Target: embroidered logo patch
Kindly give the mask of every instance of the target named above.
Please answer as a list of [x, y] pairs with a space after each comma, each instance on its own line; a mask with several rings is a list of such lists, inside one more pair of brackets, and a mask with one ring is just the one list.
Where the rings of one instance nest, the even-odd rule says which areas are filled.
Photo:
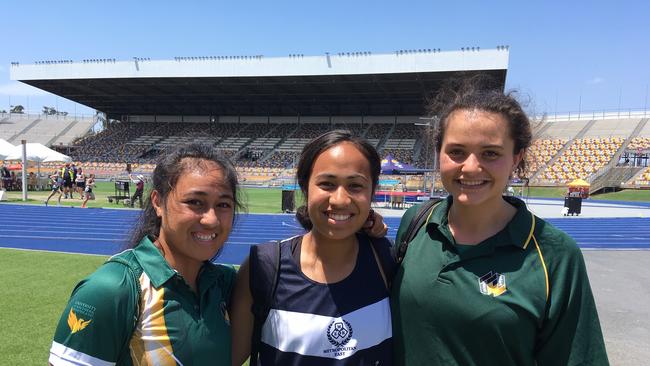
[[496, 297], [501, 295], [507, 291], [505, 275], [490, 271], [490, 272], [482, 276], [478, 279], [480, 292], [485, 295]]
[[338, 347], [343, 346], [348, 343], [352, 336], [353, 332], [352, 328], [349, 322], [348, 322], [343, 319], [338, 320], [334, 320], [329, 326], [327, 332], [327, 337], [329, 341], [333, 346]]
[[73, 334], [82, 330], [87, 327], [92, 320], [85, 320], [81, 318], [78, 318], [73, 309], [70, 309], [70, 310], [67, 321], [72, 334]]

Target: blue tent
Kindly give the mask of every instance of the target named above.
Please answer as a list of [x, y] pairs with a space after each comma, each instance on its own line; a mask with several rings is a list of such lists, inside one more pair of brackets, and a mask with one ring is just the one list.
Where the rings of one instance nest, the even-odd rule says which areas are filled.
[[390, 153], [381, 161], [381, 173], [387, 175], [410, 174], [422, 174], [428, 170], [422, 169], [418, 169], [408, 164], [400, 162], [394, 158]]

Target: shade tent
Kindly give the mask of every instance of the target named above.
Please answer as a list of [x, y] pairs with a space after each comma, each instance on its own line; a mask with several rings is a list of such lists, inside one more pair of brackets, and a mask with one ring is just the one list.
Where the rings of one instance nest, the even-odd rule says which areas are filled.
[[[26, 160], [39, 163], [44, 162], [71, 162], [72, 160], [69, 156], [62, 154], [39, 143], [26, 143]], [[22, 160], [22, 145], [18, 145], [13, 148], [5, 158], [5, 160]]]
[[25, 143], [26, 155], [26, 161], [23, 160], [23, 144], [14, 147], [5, 158], [5, 160], [17, 160], [23, 162], [23, 200], [27, 200], [26, 181], [26, 162], [29, 161], [37, 163], [37, 176], [40, 177], [40, 164], [43, 162], [71, 162], [72, 160], [69, 156], [62, 154], [39, 143]]
[[569, 187], [590, 187], [590, 184], [584, 180], [582, 179], [575, 179], [575, 180], [569, 183], [568, 184]]
[[381, 160], [381, 174], [391, 175], [412, 174], [423, 174], [426, 172], [431, 171], [431, 169], [424, 169], [416, 168], [406, 163], [400, 162], [396, 159], [389, 153], [385, 158]]
[[0, 139], [0, 160], [4, 160], [7, 155], [11, 152], [12, 152], [15, 147], [14, 145], [6, 141], [7, 140]]

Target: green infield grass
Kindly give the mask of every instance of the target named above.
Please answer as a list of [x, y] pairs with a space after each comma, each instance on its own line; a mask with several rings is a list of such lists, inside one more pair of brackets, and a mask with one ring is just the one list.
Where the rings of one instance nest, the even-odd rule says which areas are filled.
[[95, 270], [107, 257], [101, 256], [26, 251], [0, 248], [0, 268], [2, 268], [2, 281], [5, 289], [1, 300], [3, 313], [0, 317], [0, 327], [5, 330], [0, 338], [1, 364], [8, 365], [45, 365], [49, 356], [49, 350], [56, 325], [74, 285], [80, 280]]

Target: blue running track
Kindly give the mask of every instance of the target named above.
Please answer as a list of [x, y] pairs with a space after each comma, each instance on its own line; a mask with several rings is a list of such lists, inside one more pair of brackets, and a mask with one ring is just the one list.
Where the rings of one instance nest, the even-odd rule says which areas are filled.
[[[65, 207], [50, 207], [27, 205], [0, 204], [0, 247], [107, 255], [118, 253], [127, 243], [130, 233], [141, 212], [136, 210], [84, 209]], [[578, 243], [581, 248], [633, 250], [650, 249], [650, 218], [558, 218], [546, 220], [570, 234]], [[285, 238], [302, 232], [293, 215], [250, 214], [239, 216], [230, 237], [217, 261], [224, 263], [240, 264], [248, 253], [250, 245], [267, 241]], [[385, 219], [390, 228], [388, 236], [394, 240], [400, 218], [390, 217]]]

